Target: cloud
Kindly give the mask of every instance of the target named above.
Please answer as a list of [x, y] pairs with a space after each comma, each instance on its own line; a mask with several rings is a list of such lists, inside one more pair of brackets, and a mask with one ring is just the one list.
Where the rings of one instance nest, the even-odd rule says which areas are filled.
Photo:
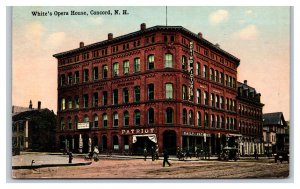
[[215, 25], [228, 20], [229, 16], [229, 12], [225, 10], [218, 10], [214, 12], [209, 15], [209, 20], [211, 24]]
[[103, 23], [103, 19], [100, 17], [89, 17], [88, 20], [89, 23], [92, 24], [97, 25], [101, 25]]
[[257, 39], [257, 38], [259, 34], [259, 32], [256, 26], [254, 25], [249, 25], [239, 31], [233, 34], [233, 37], [238, 39], [245, 40], [253, 40]]
[[51, 34], [50, 34], [47, 39], [46, 42], [47, 46], [51, 46], [49, 47], [52, 48], [58, 47], [62, 44], [64, 44], [64, 42], [66, 39], [66, 34], [63, 32], [56, 32]]
[[43, 33], [44, 29], [42, 24], [39, 22], [33, 22], [26, 26], [25, 33], [26, 41], [37, 47], [38, 46], [40, 46], [41, 40]]

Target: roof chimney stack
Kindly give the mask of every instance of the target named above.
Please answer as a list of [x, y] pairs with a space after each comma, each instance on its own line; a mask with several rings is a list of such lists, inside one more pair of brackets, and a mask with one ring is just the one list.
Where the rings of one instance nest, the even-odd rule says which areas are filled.
[[32, 101], [30, 99], [29, 109], [32, 109]]
[[80, 42], [79, 46], [80, 48], [84, 47], [84, 42]]
[[146, 30], [146, 24], [144, 23], [143, 22], [140, 26], [140, 28], [142, 31]]
[[109, 40], [113, 39], [113, 33], [108, 33], [108, 40]]
[[247, 85], [247, 80], [244, 80], [244, 84]]
[[41, 101], [38, 101], [38, 110], [42, 109], [41, 108]]
[[198, 33], [198, 38], [200, 38], [200, 40], [203, 36], [201, 32]]

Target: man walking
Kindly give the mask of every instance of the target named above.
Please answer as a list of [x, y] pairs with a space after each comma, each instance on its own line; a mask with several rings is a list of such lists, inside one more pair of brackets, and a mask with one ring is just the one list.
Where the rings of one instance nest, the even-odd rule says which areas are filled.
[[147, 157], [147, 149], [145, 145], [144, 150], [144, 161], [146, 161]]
[[170, 167], [171, 165], [168, 160], [169, 157], [168, 153], [166, 149], [165, 148], [163, 154], [164, 158], [163, 163], [163, 167], [165, 167], [165, 163], [167, 163]]

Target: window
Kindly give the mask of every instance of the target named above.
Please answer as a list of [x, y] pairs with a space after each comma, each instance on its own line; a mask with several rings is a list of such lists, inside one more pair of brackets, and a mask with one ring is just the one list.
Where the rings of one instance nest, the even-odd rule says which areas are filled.
[[79, 107], [79, 97], [77, 96], [75, 96], [74, 101], [75, 109], [78, 109]]
[[165, 85], [166, 89], [166, 99], [173, 99], [173, 85], [170, 83], [168, 83]]
[[216, 128], [220, 128], [220, 124], [219, 126], [220, 122], [220, 118], [218, 114], [216, 117]]
[[196, 64], [196, 75], [200, 76], [200, 63], [198, 61]]
[[229, 76], [229, 86], [232, 87], [232, 78], [233, 77]]
[[182, 124], [185, 125], [187, 124], [187, 110], [185, 109], [183, 109], [182, 116]]
[[65, 110], [66, 109], [66, 105], [65, 98], [62, 98], [61, 101], [61, 110]]
[[223, 85], [224, 83], [224, 75], [221, 71], [220, 73], [220, 81]]
[[123, 126], [128, 126], [129, 124], [129, 115], [128, 111], [125, 111], [123, 114]]
[[88, 94], [84, 94], [83, 97], [83, 108], [88, 108]]
[[74, 120], [75, 128], [78, 128], [78, 119], [79, 121], [78, 116], [75, 116]]
[[233, 81], [233, 88], [236, 88], [236, 79], [234, 77], [232, 83]]
[[97, 93], [93, 93], [93, 107], [98, 107], [98, 93], [96, 92]]
[[225, 85], [228, 86], [229, 86], [229, 78], [227, 74], [226, 73], [225, 80]]
[[166, 124], [172, 124], [173, 122], [173, 109], [169, 107], [166, 109]]
[[200, 127], [201, 127], [201, 114], [198, 110], [197, 115], [197, 126]]
[[109, 66], [105, 65], [103, 66], [102, 67], [102, 78], [105, 79], [108, 77], [108, 67]]
[[134, 61], [134, 72], [140, 72], [140, 58], [135, 58]]
[[124, 103], [128, 103], [129, 101], [129, 93], [128, 88], [124, 88], [123, 91], [123, 101]]
[[155, 38], [154, 35], [151, 39], [152, 43], [155, 43]]
[[116, 89], [114, 90], [113, 91], [113, 105], [117, 105], [118, 103], [118, 90]]
[[118, 127], [118, 114], [119, 113], [115, 112], [113, 114], [113, 127]]
[[68, 85], [71, 85], [72, 83], [72, 73], [68, 73]]
[[84, 115], [83, 122], [88, 123], [89, 121], [89, 117], [86, 115]]
[[201, 103], [201, 90], [199, 89], [197, 89], [196, 94], [197, 96], [196, 103], [199, 104]]
[[102, 103], [105, 107], [107, 104], [107, 91], [103, 91], [102, 94]]
[[108, 120], [107, 114], [105, 112], [102, 116], [103, 123], [103, 127], [106, 128], [107, 128], [108, 123], [107, 119]]
[[214, 123], [215, 119], [213, 113], [211, 116], [211, 127], [214, 128], [215, 126], [215, 121]]
[[226, 110], [229, 110], [229, 100], [230, 99], [226, 98]]
[[223, 109], [224, 109], [224, 98], [225, 97], [221, 96], [220, 101], [220, 108]]
[[154, 100], [154, 84], [148, 84], [148, 100]]
[[71, 97], [68, 97], [68, 109], [72, 109], [72, 101]]
[[134, 113], [134, 122], [135, 126], [139, 126], [140, 124], [140, 111], [139, 110], [135, 110]]
[[139, 86], [135, 86], [134, 89], [134, 102], [140, 102], [140, 87]]
[[164, 42], [166, 43], [168, 41], [167, 36], [164, 36]]
[[93, 118], [93, 128], [98, 128], [98, 116], [95, 114]]
[[75, 71], [75, 75], [74, 78], [75, 76], [74, 81], [75, 84], [79, 83], [79, 71]]
[[215, 99], [216, 108], [219, 108], [219, 96], [217, 95], [216, 94]]
[[154, 124], [154, 109], [152, 108], [151, 107], [148, 111], [148, 123], [149, 125]]
[[187, 60], [186, 56], [182, 56], [182, 70], [185, 70], [183, 71], [187, 70]]
[[165, 54], [165, 67], [168, 68], [172, 68], [173, 66], [173, 55], [171, 54]]
[[204, 105], [207, 105], [208, 107], [208, 92], [204, 91], [203, 94], [204, 101]]
[[225, 120], [224, 116], [221, 116], [221, 128], [223, 128], [224, 130], [225, 126]]
[[84, 69], [84, 75], [83, 73], [84, 81], [82, 82], [88, 82], [89, 78], [89, 70], [88, 69]]
[[182, 88], [182, 98], [183, 100], [187, 100], [187, 89], [186, 85], [183, 85]]
[[68, 129], [71, 130], [72, 128], [72, 122], [71, 117], [68, 117]]
[[60, 128], [63, 132], [65, 125], [64, 118], [62, 117], [60, 121]]
[[125, 60], [123, 63], [123, 74], [125, 75], [129, 74], [129, 60]]
[[189, 110], [189, 125], [192, 126], [193, 126], [194, 122], [194, 119], [193, 121], [194, 117], [193, 112], [192, 110]]
[[233, 109], [233, 102], [231, 98], [229, 101], [229, 105], [231, 112]]
[[98, 71], [98, 67], [94, 67], [93, 70], [93, 78], [94, 80], [98, 80], [98, 73], [99, 75]]
[[60, 86], [64, 86], [65, 84], [65, 75], [63, 73], [60, 77]]
[[203, 67], [203, 78], [207, 79], [207, 66], [205, 64]]
[[174, 42], [175, 41], [175, 37], [173, 36], [170, 37], [171, 42]]
[[208, 126], [208, 113], [205, 113], [204, 116], [204, 125], [206, 129]]
[[215, 107], [215, 97], [213, 93], [211, 93], [211, 106], [214, 107]]
[[211, 81], [214, 81], [215, 80], [214, 71], [211, 67], [210, 70], [210, 75]]
[[148, 70], [150, 70], [154, 69], [154, 55], [149, 55], [148, 58]]
[[113, 77], [117, 77], [119, 73], [119, 66], [117, 62], [113, 64]]
[[215, 81], [218, 82], [219, 82], [219, 74], [218, 70], [215, 70]]

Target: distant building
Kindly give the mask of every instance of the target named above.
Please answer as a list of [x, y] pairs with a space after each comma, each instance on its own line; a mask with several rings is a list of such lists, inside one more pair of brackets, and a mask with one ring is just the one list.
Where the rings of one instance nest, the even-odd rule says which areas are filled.
[[289, 149], [289, 135], [287, 127], [287, 124], [285, 120], [282, 112], [274, 112], [276, 113], [271, 113], [263, 114], [263, 135], [265, 151], [266, 154], [273, 154], [278, 152], [279, 151], [288, 151]]
[[53, 111], [46, 108], [41, 110], [41, 104], [39, 101], [37, 109], [33, 109], [31, 104], [27, 110], [25, 107], [13, 106], [19, 108], [13, 108], [12, 125], [12, 137], [13, 155], [19, 154], [20, 151], [46, 151], [53, 150], [55, 138], [55, 134], [54, 130], [56, 126], [56, 116]]
[[241, 135], [242, 135], [240, 143], [240, 151], [242, 155], [249, 155], [254, 154], [256, 148], [258, 154], [264, 154], [264, 149], [262, 133], [262, 127], [263, 123], [262, 116], [262, 109], [264, 105], [260, 100], [261, 94], [256, 92], [255, 88], [252, 87], [247, 84], [247, 80], [245, 80], [244, 83], [238, 83], [238, 92], [237, 101], [238, 105], [239, 123], [239, 130]]

